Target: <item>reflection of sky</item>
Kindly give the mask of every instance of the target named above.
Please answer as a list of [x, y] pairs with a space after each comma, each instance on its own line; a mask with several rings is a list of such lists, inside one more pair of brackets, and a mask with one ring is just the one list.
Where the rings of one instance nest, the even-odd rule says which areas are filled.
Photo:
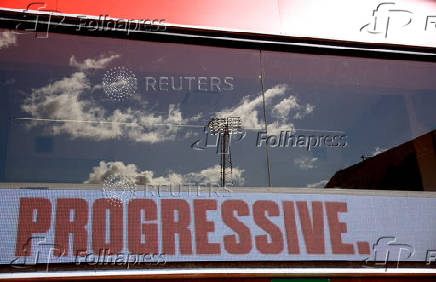
[[[159, 183], [167, 181], [217, 181], [219, 177], [219, 156], [214, 148], [194, 150], [190, 147], [193, 142], [204, 137], [203, 127], [213, 116], [226, 114], [217, 112], [226, 110], [243, 117], [243, 125], [250, 128], [263, 126], [263, 114], [258, 75], [260, 73], [258, 52], [254, 51], [107, 39], [66, 36], [52, 34], [49, 39], [34, 39], [28, 35], [20, 36], [14, 46], [0, 50], [0, 83], [2, 83], [0, 123], [2, 130], [0, 134], [0, 180], [7, 181], [85, 182], [94, 172], [94, 178], [107, 172], [109, 162], [118, 162], [111, 168], [142, 174]], [[370, 156], [377, 149], [388, 149], [436, 127], [436, 119], [432, 107], [435, 103], [434, 82], [429, 80], [429, 72], [435, 74], [434, 64], [411, 62], [407, 70], [401, 69], [407, 62], [390, 62], [347, 58], [342, 61], [338, 58], [266, 52], [265, 61], [266, 106], [269, 129], [282, 130], [296, 128], [344, 131], [349, 145], [344, 148], [314, 148], [310, 152], [300, 148], [270, 148], [272, 186], [305, 186], [327, 180], [338, 170], [360, 161], [360, 155]], [[268, 182], [265, 147], [256, 147], [257, 131], [250, 130], [242, 141], [232, 143], [232, 158], [235, 176], [243, 186], [266, 186]], [[178, 76], [233, 77], [234, 90], [218, 92], [190, 91], [145, 91], [145, 76]], [[123, 101], [109, 100], [100, 85], [105, 71], [120, 65], [131, 70], [137, 78], [138, 88], [135, 95]], [[140, 125], [120, 125], [114, 129], [111, 125], [82, 124], [67, 122], [36, 122], [13, 119], [17, 117], [30, 117], [34, 117], [63, 119], [114, 120]], [[416, 82], [403, 81], [404, 71], [418, 78]], [[170, 127], [162, 124], [179, 124], [193, 125], [193, 127]], [[161, 125], [149, 128], [149, 120]]]
[[[71, 119], [88, 120], [103, 119], [142, 123], [154, 122], [161, 124], [149, 130], [145, 127], [120, 126], [121, 132], [108, 137], [112, 132], [110, 125], [80, 124], [68, 122], [37, 122], [18, 120], [11, 122], [8, 139], [8, 151], [4, 162], [6, 174], [3, 180], [12, 181], [37, 181], [84, 182], [100, 161], [121, 162], [125, 165], [134, 164], [139, 172], [152, 171], [155, 178], [181, 175], [192, 182], [201, 174], [206, 175], [198, 181], [219, 179], [218, 156], [214, 148], [197, 151], [190, 148], [191, 144], [203, 136], [203, 127], [215, 113], [236, 106], [246, 95], [250, 101], [259, 95], [259, 85], [257, 75], [258, 52], [176, 45], [146, 44], [141, 42], [109, 40], [105, 43], [100, 39], [85, 40], [83, 47], [67, 48], [63, 46], [65, 36], [54, 36], [48, 40], [36, 40], [32, 42], [37, 50], [22, 47], [32, 39], [24, 37], [16, 46], [2, 51], [2, 60], [6, 61], [2, 75], [2, 82], [14, 77], [16, 83], [7, 87], [2, 99], [9, 99], [9, 114], [1, 120], [13, 117], [35, 117], [67, 120]], [[224, 77], [234, 77], [234, 90], [221, 92], [181, 91], [146, 91], [144, 76], [207, 76], [220, 77], [222, 89]], [[245, 185], [266, 185], [265, 151], [242, 147], [236, 142], [233, 149], [234, 175], [238, 175], [238, 170], [243, 170]], [[138, 88], [136, 95], [121, 102], [109, 100], [99, 85], [105, 72], [115, 66], [125, 66], [137, 76]], [[86, 59], [102, 60], [115, 54], [122, 56], [106, 64], [104, 68], [86, 68]], [[168, 127], [167, 124], [190, 124], [197, 127]], [[14, 65], [9, 60], [13, 54], [20, 54]], [[260, 161], [254, 163], [244, 156], [251, 156]], [[48, 141], [40, 136], [53, 136], [53, 141]], [[58, 49], [52, 47], [56, 44], [65, 48]], [[69, 62], [74, 54], [74, 63]], [[261, 123], [262, 114], [257, 116]], [[251, 154], [247, 154], [247, 149], [251, 149]], [[176, 114], [169, 115], [170, 110]], [[36, 55], [40, 61], [36, 63]], [[98, 54], [94, 49], [98, 47]]]
[[[361, 155], [368, 157], [380, 151], [392, 148], [436, 128], [436, 116], [432, 109], [435, 104], [435, 95], [436, 83], [430, 77], [436, 73], [435, 64], [400, 61], [383, 61], [372, 59], [351, 58], [330, 56], [311, 56], [268, 52], [265, 57], [265, 68], [267, 87], [279, 82], [288, 84], [291, 91], [302, 103], [310, 103], [315, 105], [314, 113], [301, 120], [295, 120], [295, 128], [308, 128], [344, 131], [349, 145], [344, 148], [315, 148], [309, 151], [297, 148], [272, 148], [271, 153], [271, 166], [273, 186], [303, 186], [320, 181], [328, 181], [335, 172], [361, 161]], [[267, 120], [271, 123], [271, 108], [267, 108]]]
[[[275, 148], [271, 149], [272, 168], [274, 181], [279, 176], [279, 182], [274, 184], [279, 186], [284, 185], [291, 180], [294, 186], [303, 186], [316, 182], [313, 176], [318, 175], [320, 181], [329, 179], [337, 171], [360, 161], [360, 155], [370, 156], [376, 147], [389, 148], [402, 143], [410, 139], [411, 134], [403, 97], [386, 95], [371, 95], [363, 91], [352, 95], [352, 97], [329, 90], [328, 87], [323, 87], [323, 97], [313, 98], [318, 101], [314, 114], [307, 117], [303, 120], [296, 121], [296, 128], [313, 128], [331, 130], [344, 130], [348, 145], [343, 148], [332, 148], [326, 147], [312, 148], [309, 152], [304, 148]], [[310, 169], [301, 164], [301, 160], [308, 162], [310, 159], [313, 163]], [[312, 95], [306, 92], [302, 92], [309, 95], [304, 98], [310, 100]], [[320, 136], [329, 134], [316, 133], [315, 135]], [[304, 90], [304, 86], [299, 89]], [[389, 113], [385, 112], [389, 108]]]

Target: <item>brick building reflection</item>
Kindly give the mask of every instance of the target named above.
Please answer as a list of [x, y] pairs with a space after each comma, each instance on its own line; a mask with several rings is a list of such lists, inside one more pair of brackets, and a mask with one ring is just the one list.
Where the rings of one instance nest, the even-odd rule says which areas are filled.
[[326, 185], [325, 188], [369, 189], [376, 190], [401, 190], [424, 191], [436, 191], [436, 129], [430, 132], [398, 146], [390, 149], [373, 157], [368, 158], [357, 164], [336, 172], [335, 174]]

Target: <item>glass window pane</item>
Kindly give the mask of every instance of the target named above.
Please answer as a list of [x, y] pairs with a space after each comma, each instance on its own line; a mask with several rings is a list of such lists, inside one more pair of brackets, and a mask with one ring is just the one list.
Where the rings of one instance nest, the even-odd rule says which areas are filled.
[[430, 172], [436, 169], [435, 143], [436, 115], [434, 109], [436, 98], [435, 63], [398, 60], [389, 60], [317, 55], [296, 54], [275, 52], [264, 52], [265, 81], [267, 105], [268, 137], [261, 135], [258, 144], [262, 147], [268, 146], [271, 158], [272, 186], [311, 187], [330, 187], [372, 189], [417, 190], [431, 190], [436, 188], [435, 174]]
[[[15, 41], [0, 51], [1, 113], [2, 132], [0, 140], [1, 150], [1, 181], [14, 182], [44, 182], [100, 184], [118, 174], [128, 175], [137, 184], [196, 184], [217, 185], [221, 183], [221, 162], [225, 163], [226, 175], [226, 184], [244, 186], [267, 186], [266, 151], [245, 145], [246, 140], [255, 140], [257, 133], [243, 130], [230, 132], [225, 141], [222, 132], [211, 134], [208, 125], [212, 118], [241, 118], [241, 127], [264, 127], [263, 108], [259, 76], [259, 52], [255, 50], [244, 50], [92, 37], [51, 34], [48, 39], [36, 39], [32, 33], [17, 35], [10, 31], [4, 31], [7, 35], [13, 37]], [[220, 143], [230, 144], [231, 160], [227, 145], [221, 150]]]

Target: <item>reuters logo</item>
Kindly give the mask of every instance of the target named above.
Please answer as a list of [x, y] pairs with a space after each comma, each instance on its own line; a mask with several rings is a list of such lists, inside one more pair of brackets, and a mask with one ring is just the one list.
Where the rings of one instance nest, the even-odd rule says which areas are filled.
[[128, 69], [124, 67], [115, 67], [105, 72], [103, 79], [103, 89], [106, 95], [111, 99], [117, 101], [121, 101], [126, 99], [130, 97], [136, 93], [137, 87], [137, 81], [136, 77], [133, 72]]
[[115, 175], [111, 175], [104, 178], [103, 185], [103, 192], [105, 196], [110, 202], [113, 206], [118, 206], [122, 205], [122, 203], [127, 201], [133, 198], [135, 198], [135, 194], [137, 190], [137, 186], [135, 182], [135, 177], [131, 177], [117, 174]]

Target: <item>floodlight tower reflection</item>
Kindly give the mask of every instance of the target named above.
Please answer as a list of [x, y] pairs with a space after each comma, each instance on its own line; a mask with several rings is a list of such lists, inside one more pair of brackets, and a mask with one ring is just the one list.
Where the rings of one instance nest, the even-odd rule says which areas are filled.
[[224, 187], [228, 185], [233, 185], [232, 174], [232, 168], [231, 145], [231, 135], [236, 134], [241, 134], [242, 132], [241, 121], [240, 117], [231, 117], [223, 118], [215, 117], [210, 120], [208, 125], [211, 135], [219, 135], [221, 171], [220, 174], [221, 182], [221, 186]]

